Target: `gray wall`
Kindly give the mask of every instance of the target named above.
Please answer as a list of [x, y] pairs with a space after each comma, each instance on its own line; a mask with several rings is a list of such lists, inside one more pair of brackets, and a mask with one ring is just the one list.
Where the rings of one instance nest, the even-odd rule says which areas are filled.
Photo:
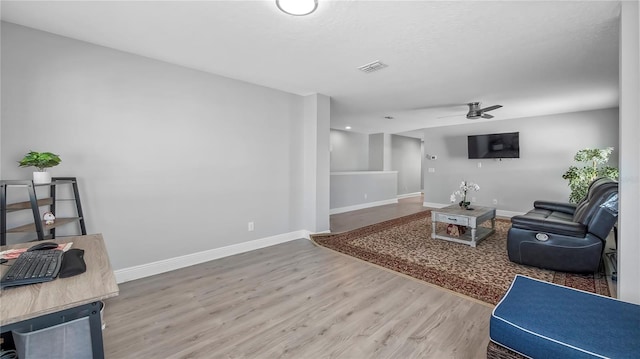
[[331, 150], [330, 161], [330, 172], [353, 171], [364, 171], [369, 170], [369, 136], [361, 133], [330, 129], [330, 146]]
[[396, 135], [391, 135], [391, 169], [398, 172], [398, 185], [397, 194], [399, 195], [420, 192], [422, 184], [421, 183], [422, 161], [421, 140], [419, 139]]
[[391, 134], [378, 133], [369, 135], [369, 170], [374, 171], [392, 171], [392, 164]]
[[[360, 171], [398, 171], [397, 187], [398, 187], [397, 195], [420, 192], [422, 188], [422, 157], [421, 140], [404, 136], [383, 134], [373, 134], [369, 135], [353, 132], [332, 129], [330, 133], [331, 151], [331, 172]], [[332, 204], [331, 208], [335, 208]]]
[[329, 214], [330, 198], [329, 200], [330, 182], [329, 172], [330, 164], [329, 139], [330, 117], [330, 98], [323, 95], [315, 94], [304, 97], [304, 146], [300, 146], [297, 150], [303, 149], [304, 157], [303, 191], [304, 195], [303, 207], [307, 216], [305, 223], [305, 229], [314, 232], [330, 231]]
[[368, 139], [369, 153], [369, 158], [368, 156], [369, 164], [368, 169], [372, 171], [384, 171], [385, 145], [385, 135], [382, 133], [378, 133], [376, 134], [370, 134]]
[[[323, 216], [316, 210], [325, 206], [328, 221], [328, 157], [325, 172], [326, 199], [316, 199], [316, 209], [311, 212], [304, 208], [303, 191], [311, 189], [304, 182], [304, 153], [311, 145], [316, 152], [328, 152], [328, 138], [316, 135], [317, 142], [310, 145], [303, 142], [304, 102], [302, 97], [129, 54], [15, 25], [2, 23], [2, 83], [1, 172], [4, 179], [29, 179], [33, 170], [17, 168], [16, 162], [29, 150], [50, 151], [60, 154], [64, 162], [50, 171], [55, 176], [77, 176], [81, 183], [81, 193], [89, 233], [103, 232], [114, 269], [123, 268], [304, 229], [305, 216]], [[255, 232], [247, 232], [248, 221], [255, 221]], [[323, 177], [316, 173], [313, 187]]]
[[[358, 172], [335, 172], [331, 174], [330, 200], [330, 208], [333, 210], [347, 207], [360, 206], [359, 208], [371, 207], [366, 203], [384, 202], [391, 203], [391, 201], [397, 202], [397, 181], [398, 173], [394, 171], [362, 171]], [[335, 210], [331, 213], [338, 213]]]
[[[612, 109], [542, 116], [504, 121], [485, 122], [478, 120], [464, 125], [425, 129], [424, 152], [437, 155], [437, 160], [426, 161], [424, 175], [425, 204], [447, 204], [451, 193], [456, 190], [461, 180], [467, 180], [479, 184], [480, 192], [471, 192], [478, 204], [496, 207], [500, 210], [514, 212], [524, 212], [530, 209], [534, 200], [543, 199], [567, 201], [569, 193], [568, 182], [561, 177], [568, 167], [574, 164], [573, 157], [578, 150], [589, 147], [594, 148], [615, 147], [610, 164], [617, 167], [618, 149], [618, 109]], [[520, 158], [499, 160], [492, 159], [482, 160], [467, 159], [467, 135], [520, 131]], [[430, 174], [427, 168], [432, 168], [436, 171]], [[493, 199], [499, 200], [497, 205], [492, 204]]]

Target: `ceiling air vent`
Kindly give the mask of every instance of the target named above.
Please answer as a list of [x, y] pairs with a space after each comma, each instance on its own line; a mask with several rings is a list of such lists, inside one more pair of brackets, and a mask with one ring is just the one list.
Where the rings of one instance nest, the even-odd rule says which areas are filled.
[[357, 68], [365, 73], [369, 73], [380, 70], [388, 66], [378, 60], [375, 61], [361, 66]]

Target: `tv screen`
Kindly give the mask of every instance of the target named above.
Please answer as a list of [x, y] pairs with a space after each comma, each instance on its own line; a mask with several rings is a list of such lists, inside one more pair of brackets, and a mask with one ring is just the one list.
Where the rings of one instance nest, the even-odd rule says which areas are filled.
[[519, 132], [514, 132], [510, 133], [505, 133], [478, 135], [472, 135], [468, 136], [468, 159], [474, 159], [497, 158], [519, 158]]

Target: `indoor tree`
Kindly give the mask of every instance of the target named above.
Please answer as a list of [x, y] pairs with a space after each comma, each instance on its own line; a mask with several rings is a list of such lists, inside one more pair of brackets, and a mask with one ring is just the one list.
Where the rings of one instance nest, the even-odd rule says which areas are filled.
[[595, 179], [599, 177], [605, 177], [617, 180], [619, 175], [619, 169], [606, 165], [614, 148], [612, 147], [602, 149], [591, 149], [589, 148], [578, 151], [574, 157], [575, 161], [583, 163], [583, 167], [571, 166], [561, 178], [568, 180], [571, 193], [569, 198], [570, 202], [577, 203], [585, 197], [590, 183]]

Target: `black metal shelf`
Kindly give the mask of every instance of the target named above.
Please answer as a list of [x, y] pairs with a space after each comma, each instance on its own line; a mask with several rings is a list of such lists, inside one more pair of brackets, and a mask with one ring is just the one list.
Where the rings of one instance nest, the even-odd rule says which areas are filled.
[[[7, 233], [29, 232], [33, 232], [37, 233], [37, 240], [51, 239], [55, 238], [55, 228], [64, 224], [77, 222], [80, 224], [81, 234], [86, 236], [86, 228], [79, 195], [77, 179], [74, 177], [53, 177], [51, 183], [45, 184], [35, 184], [30, 180], [4, 180], [0, 181], [0, 216], [2, 220], [0, 222], [0, 245], [6, 245], [6, 239]], [[56, 207], [56, 202], [74, 200], [77, 213], [77, 217], [63, 218], [57, 218], [53, 225], [46, 225], [40, 218], [40, 212], [39, 207], [44, 206], [49, 206], [51, 212], [55, 213]], [[31, 209], [34, 219], [33, 223], [7, 229], [7, 213], [15, 211]], [[25, 188], [29, 196], [29, 201], [19, 202], [7, 204], [7, 192], [9, 188]], [[56, 199], [56, 187], [60, 185], [71, 185], [74, 195], [73, 199], [66, 198], [60, 199]], [[50, 186], [50, 197], [38, 199], [36, 194], [35, 187]], [[45, 234], [45, 230], [49, 230], [49, 235]]]

